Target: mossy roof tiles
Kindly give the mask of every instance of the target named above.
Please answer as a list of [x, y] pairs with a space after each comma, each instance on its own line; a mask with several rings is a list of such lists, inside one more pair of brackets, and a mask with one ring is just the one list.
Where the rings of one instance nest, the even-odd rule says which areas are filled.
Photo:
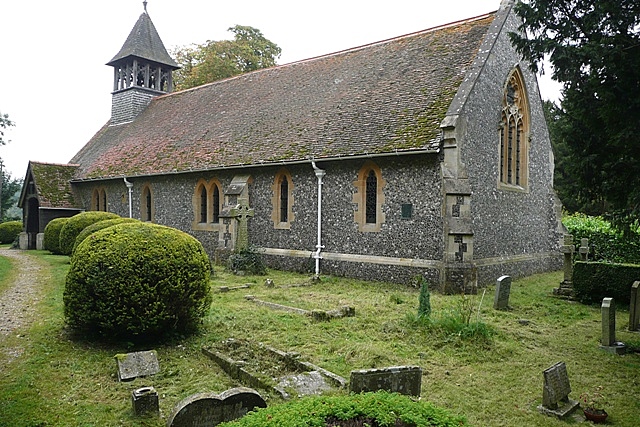
[[51, 208], [76, 208], [77, 206], [75, 202], [70, 183], [77, 171], [78, 165], [42, 163], [32, 161], [29, 166], [33, 177], [40, 207]]
[[157, 174], [276, 162], [302, 161], [311, 157], [317, 160], [341, 157], [417, 150], [437, 151], [440, 143], [440, 125], [494, 18], [494, 13], [484, 16], [325, 56], [262, 70], [156, 98], [132, 123], [116, 126], [105, 125], [71, 161], [80, 164], [79, 179]]

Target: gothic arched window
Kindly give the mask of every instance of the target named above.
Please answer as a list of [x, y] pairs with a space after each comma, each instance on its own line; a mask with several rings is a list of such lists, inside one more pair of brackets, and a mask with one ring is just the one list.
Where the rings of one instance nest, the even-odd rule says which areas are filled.
[[384, 203], [384, 194], [383, 190], [386, 183], [382, 177], [381, 169], [374, 163], [369, 161], [363, 165], [358, 174], [358, 179], [353, 183], [356, 188], [356, 192], [353, 196], [353, 202], [357, 205], [354, 215], [354, 219], [362, 232], [375, 232], [380, 231], [382, 223], [385, 223], [385, 216], [382, 210]]
[[272, 188], [273, 192], [272, 203], [273, 207], [272, 214], [272, 219], [274, 223], [274, 228], [279, 229], [289, 229], [294, 219], [292, 207], [293, 205], [293, 183], [291, 175], [287, 169], [282, 169], [276, 174]]
[[523, 188], [527, 187], [528, 171], [529, 113], [528, 101], [521, 72], [517, 67], [511, 74], [506, 84], [503, 95], [500, 130], [500, 183], [504, 184], [504, 188]]

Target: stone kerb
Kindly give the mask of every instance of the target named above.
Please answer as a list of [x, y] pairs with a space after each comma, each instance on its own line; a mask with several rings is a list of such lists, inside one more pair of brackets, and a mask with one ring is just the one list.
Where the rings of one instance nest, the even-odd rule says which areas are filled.
[[415, 366], [397, 366], [377, 369], [359, 370], [351, 371], [349, 386], [349, 391], [354, 393], [369, 392], [374, 392], [380, 390], [385, 390], [391, 392], [395, 392], [406, 395], [416, 396], [420, 396], [421, 388], [422, 368]]
[[562, 418], [570, 414], [579, 406], [579, 402], [573, 400], [568, 397], [571, 391], [567, 370], [564, 362], [559, 362], [543, 371], [544, 384], [543, 385], [543, 396], [542, 405], [538, 406], [538, 410], [546, 415], [555, 416]]
[[200, 393], [189, 396], [177, 404], [167, 421], [167, 427], [204, 427], [215, 426], [223, 422], [231, 421], [242, 417], [255, 408], [266, 408], [266, 402], [256, 391], [245, 387], [238, 387], [226, 391], [220, 394], [210, 393]]
[[347, 317], [355, 317], [355, 307], [344, 306], [334, 310], [311, 310], [311, 311], [257, 299], [252, 295], [246, 295], [245, 299], [259, 305], [267, 307], [276, 310], [285, 311], [311, 317], [317, 321], [328, 321], [332, 319]]

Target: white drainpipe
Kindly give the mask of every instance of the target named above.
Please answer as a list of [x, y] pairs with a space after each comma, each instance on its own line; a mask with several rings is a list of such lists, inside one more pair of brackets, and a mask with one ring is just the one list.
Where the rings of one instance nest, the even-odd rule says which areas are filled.
[[132, 218], [132, 195], [133, 183], [127, 180], [126, 177], [122, 177], [124, 178], [125, 185], [127, 186], [128, 190], [129, 211], [129, 218]]
[[317, 217], [317, 240], [316, 251], [314, 252], [313, 257], [315, 260], [315, 276], [319, 278], [320, 271], [320, 267], [321, 251], [324, 247], [322, 244], [321, 222], [322, 220], [322, 186], [323, 184], [322, 180], [326, 173], [325, 170], [321, 169], [317, 167], [313, 160], [311, 163], [317, 178], [318, 187], [317, 192], [318, 196]]

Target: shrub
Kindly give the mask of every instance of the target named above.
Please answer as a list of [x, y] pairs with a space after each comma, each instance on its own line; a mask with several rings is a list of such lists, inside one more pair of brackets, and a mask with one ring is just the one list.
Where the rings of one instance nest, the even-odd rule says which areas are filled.
[[60, 233], [63, 227], [70, 218], [65, 217], [63, 218], [57, 218], [50, 221], [45, 228], [44, 233], [44, 249], [49, 251], [54, 254], [62, 254], [59, 243], [60, 239]]
[[640, 265], [624, 264], [617, 264], [597, 262], [576, 262], [574, 266], [572, 283], [576, 298], [583, 303], [591, 304], [594, 303], [600, 304], [605, 297], [612, 297], [617, 304], [629, 304], [631, 289], [633, 282], [640, 279]]
[[[425, 401], [414, 401], [410, 397], [388, 392], [377, 392], [375, 393], [353, 394], [346, 396], [316, 396], [308, 397], [278, 405], [258, 409], [235, 421], [219, 424], [220, 427], [278, 427], [344, 425], [363, 426], [368, 425], [384, 427], [389, 426], [422, 427], [459, 427], [467, 425], [466, 421], [463, 417], [450, 414], [445, 410]], [[337, 423], [347, 420], [355, 420], [352, 424]]]
[[563, 217], [563, 223], [569, 232], [573, 237], [576, 248], [576, 258], [580, 257], [577, 249], [580, 245], [580, 241], [583, 237], [589, 239], [589, 249], [590, 247], [589, 259], [593, 261], [604, 261], [618, 263], [640, 263], [640, 234], [637, 229], [633, 229], [626, 235], [618, 231], [607, 221], [600, 217], [593, 217], [578, 213]]
[[72, 250], [72, 254], [74, 253], [78, 245], [88, 237], [92, 234], [102, 229], [115, 225], [122, 223], [131, 222], [138, 222], [138, 219], [128, 218], [116, 218], [112, 219], [108, 219], [96, 222], [84, 228], [77, 236]]
[[7, 221], [9, 222], [0, 223], [0, 244], [6, 244], [14, 242], [14, 241], [23, 230], [23, 226], [22, 221]]
[[103, 220], [109, 219], [120, 218], [117, 214], [99, 211], [90, 211], [81, 213], [69, 218], [60, 231], [59, 244], [61, 254], [65, 255], [69, 255], [71, 254], [77, 237], [84, 228], [90, 225]]
[[261, 254], [254, 248], [249, 247], [232, 254], [228, 259], [227, 264], [227, 268], [235, 274], [242, 272], [255, 275], [265, 275], [267, 271], [266, 265]]
[[155, 340], [177, 333], [188, 333], [194, 331], [208, 311], [211, 301], [209, 278], [210, 265], [208, 257], [199, 241], [184, 232], [171, 228], [147, 223], [137, 222], [119, 224], [98, 231], [78, 245], [72, 258], [64, 292], [64, 313], [68, 325], [75, 330], [99, 336], [138, 342]]

